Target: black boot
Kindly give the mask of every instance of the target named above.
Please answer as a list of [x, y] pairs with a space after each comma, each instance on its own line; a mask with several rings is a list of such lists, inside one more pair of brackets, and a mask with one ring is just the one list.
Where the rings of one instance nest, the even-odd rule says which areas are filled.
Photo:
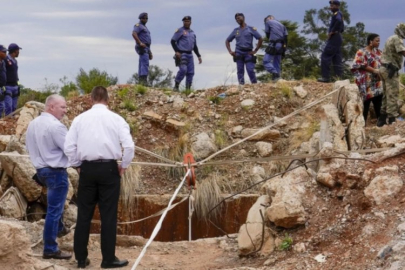
[[380, 127], [381, 127], [387, 124], [386, 122], [387, 118], [387, 115], [385, 114], [381, 114], [379, 118], [378, 117], [377, 126]]
[[389, 117], [388, 122], [388, 124], [391, 124], [396, 122], [396, 117]]
[[327, 78], [321, 77], [317, 79], [318, 82], [327, 83], [331, 82], [329, 78]]
[[175, 86], [173, 87], [173, 91], [178, 92], [179, 92], [179, 88], [180, 82], [175, 82]]
[[186, 90], [190, 90], [192, 83], [186, 83]]
[[273, 82], [277, 82], [280, 78], [280, 75], [277, 73], [272, 73], [272, 80]]

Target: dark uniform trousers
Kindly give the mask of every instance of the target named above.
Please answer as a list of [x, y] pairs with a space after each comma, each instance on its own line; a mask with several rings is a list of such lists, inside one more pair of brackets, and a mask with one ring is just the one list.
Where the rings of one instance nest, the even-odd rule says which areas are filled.
[[98, 204], [101, 218], [101, 248], [103, 261], [112, 262], [115, 258], [115, 250], [117, 227], [117, 213], [120, 190], [120, 182], [121, 178], [119, 174], [117, 162], [112, 160], [107, 162], [103, 161], [99, 161], [83, 162], [80, 168], [80, 175], [77, 201], [78, 209], [77, 222], [74, 237], [74, 249], [76, 260], [84, 260], [88, 257], [88, 252], [87, 248], [89, 239], [90, 227], [96, 204]]
[[330, 67], [331, 63], [332, 63], [336, 77], [341, 77], [343, 72], [343, 68], [341, 48], [343, 40], [341, 34], [333, 34], [329, 40], [328, 40], [326, 45], [321, 56], [321, 71], [322, 77], [326, 79], [330, 79]]

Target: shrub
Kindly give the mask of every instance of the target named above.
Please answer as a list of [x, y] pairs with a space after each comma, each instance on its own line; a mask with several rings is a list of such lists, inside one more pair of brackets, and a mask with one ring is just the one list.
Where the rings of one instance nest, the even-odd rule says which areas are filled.
[[78, 75], [76, 77], [76, 81], [79, 88], [83, 90], [85, 94], [91, 93], [92, 89], [96, 86], [102, 86], [107, 87], [111, 85], [115, 85], [117, 83], [118, 79], [118, 78], [108, 74], [106, 71], [100, 71], [99, 69], [95, 68], [91, 69], [88, 73], [83, 69], [81, 68]]

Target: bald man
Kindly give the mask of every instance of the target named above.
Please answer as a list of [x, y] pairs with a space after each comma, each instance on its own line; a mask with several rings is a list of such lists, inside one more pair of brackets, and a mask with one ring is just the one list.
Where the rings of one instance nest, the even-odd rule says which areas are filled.
[[66, 100], [61, 96], [55, 94], [48, 97], [45, 104], [45, 111], [31, 122], [28, 127], [26, 137], [26, 147], [32, 163], [36, 169], [37, 183], [40, 183], [47, 188], [47, 211], [44, 228], [43, 237], [44, 246], [43, 255], [43, 259], [70, 259], [72, 255], [59, 249], [55, 238], [68, 234], [69, 230], [65, 228], [62, 219], [64, 207], [69, 185], [66, 168], [68, 167], [68, 159], [63, 150], [67, 129], [60, 121], [66, 113]]

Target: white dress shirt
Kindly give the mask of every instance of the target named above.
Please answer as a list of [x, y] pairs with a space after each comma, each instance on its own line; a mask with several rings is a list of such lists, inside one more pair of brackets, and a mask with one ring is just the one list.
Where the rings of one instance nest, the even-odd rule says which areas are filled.
[[81, 114], [75, 118], [67, 135], [64, 147], [64, 151], [73, 167], [80, 166], [83, 161], [89, 161], [103, 159], [109, 159], [120, 160], [122, 157], [122, 168], [127, 168], [131, 162], [134, 156], [134, 143], [130, 134], [129, 126], [121, 116], [109, 110], [106, 105], [100, 104], [94, 104], [91, 109]]
[[26, 148], [29, 154], [31, 161], [36, 169], [47, 167], [58, 168], [64, 168], [69, 167], [67, 156], [64, 153], [63, 149], [67, 132], [67, 128], [55, 117], [51, 114], [43, 111], [40, 116], [39, 116], [29, 123], [26, 135]]

